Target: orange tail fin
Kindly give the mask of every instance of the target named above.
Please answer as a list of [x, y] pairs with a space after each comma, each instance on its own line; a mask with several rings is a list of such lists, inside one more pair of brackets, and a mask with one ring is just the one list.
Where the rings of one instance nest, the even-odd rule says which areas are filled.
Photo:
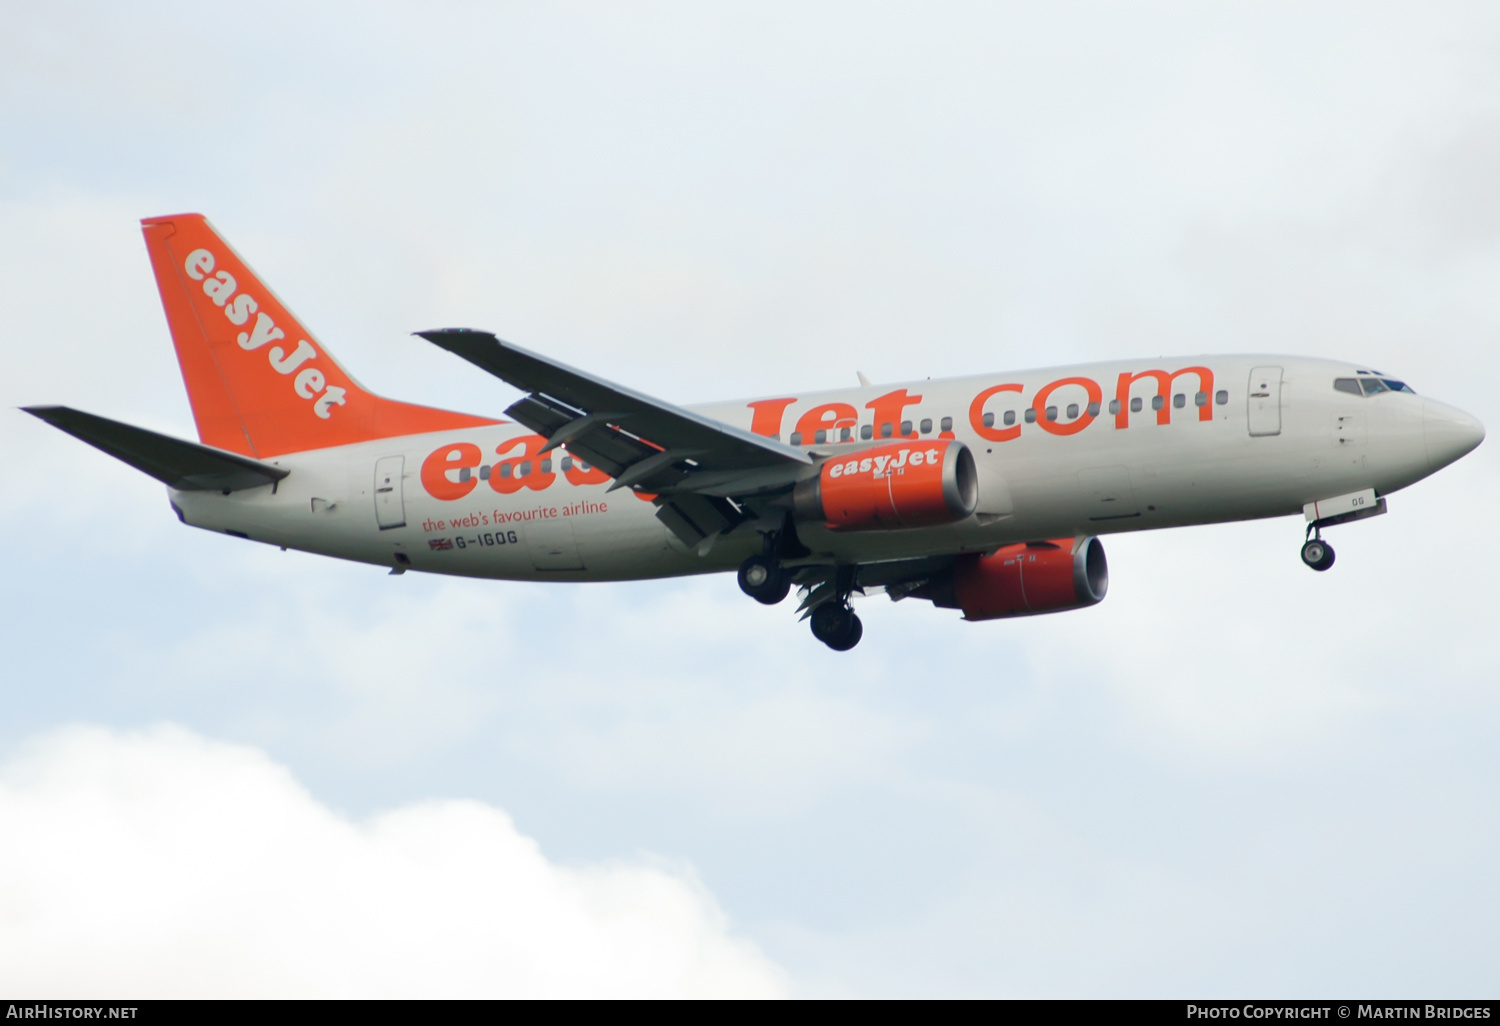
[[492, 424], [495, 420], [382, 399], [362, 389], [260, 280], [200, 214], [184, 214], [142, 220], [143, 232], [202, 443], [259, 458], [396, 436]]

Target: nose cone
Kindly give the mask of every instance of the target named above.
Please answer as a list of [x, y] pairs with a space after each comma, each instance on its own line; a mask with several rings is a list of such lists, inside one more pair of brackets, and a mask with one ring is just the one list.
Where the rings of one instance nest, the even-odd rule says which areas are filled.
[[1457, 409], [1428, 399], [1424, 399], [1423, 426], [1424, 440], [1430, 471], [1434, 472], [1464, 456], [1478, 446], [1485, 437], [1484, 427], [1477, 419]]

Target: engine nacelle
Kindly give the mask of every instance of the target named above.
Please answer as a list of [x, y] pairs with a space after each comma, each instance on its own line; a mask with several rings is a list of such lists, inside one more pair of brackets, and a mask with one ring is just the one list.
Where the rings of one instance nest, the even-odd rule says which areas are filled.
[[910, 594], [929, 599], [937, 606], [962, 609], [965, 619], [973, 621], [1036, 614], [1092, 606], [1103, 599], [1108, 589], [1108, 570], [1102, 543], [1094, 535], [1076, 540], [1070, 538], [1005, 546], [990, 555], [963, 555], [951, 569]]
[[818, 476], [798, 483], [793, 494], [795, 516], [804, 521], [820, 521], [833, 530], [882, 530], [940, 525], [961, 520], [972, 514], [977, 504], [977, 475], [972, 454], [962, 442], [912, 439], [865, 449], [823, 462]]

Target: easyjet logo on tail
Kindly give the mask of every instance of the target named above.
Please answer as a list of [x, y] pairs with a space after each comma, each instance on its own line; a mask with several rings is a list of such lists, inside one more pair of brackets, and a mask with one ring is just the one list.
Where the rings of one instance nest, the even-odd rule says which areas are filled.
[[[215, 271], [216, 258], [209, 249], [199, 248], [190, 253], [184, 263], [184, 271], [193, 281], [202, 282], [203, 292], [234, 326], [245, 326], [254, 315], [255, 323], [237, 335], [237, 343], [242, 350], [255, 351], [271, 343], [285, 340], [285, 333], [266, 312], [261, 311], [259, 301], [247, 292], [238, 291], [238, 283], [232, 274], [225, 270]], [[321, 419], [330, 419], [332, 407], [345, 405], [347, 389], [328, 384], [323, 370], [307, 364], [318, 358], [318, 351], [305, 339], [301, 339], [289, 353], [282, 345], [274, 345], [266, 351], [269, 364], [277, 373], [291, 378], [290, 387], [298, 397], [312, 403], [314, 414]]]

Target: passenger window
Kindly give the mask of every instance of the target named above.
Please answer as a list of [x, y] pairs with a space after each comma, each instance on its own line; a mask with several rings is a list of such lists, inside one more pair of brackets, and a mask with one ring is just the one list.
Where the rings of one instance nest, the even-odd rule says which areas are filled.
[[552, 462], [550, 458], [546, 458], [541, 461], [540, 466], [540, 472], [545, 474], [552, 472]]
[[1173, 400], [1173, 404], [1174, 408], [1181, 409], [1185, 407], [1186, 403], [1186, 398], [1185, 394], [1179, 393], [1174, 395]]
[[470, 468], [464, 467], [459, 469], [458, 481], [461, 483], [465, 483], [469, 481], [472, 476]]
[[1220, 390], [1216, 393], [1215, 400], [1218, 405], [1226, 405], [1228, 402], [1228, 394], [1227, 390]]
[[482, 465], [479, 469], [479, 478], [482, 480], [488, 480], [491, 472], [491, 467], [488, 465]]
[[[585, 473], [590, 471], [591, 468], [589, 463], [579, 460], [577, 464], [578, 468]], [[779, 435], [777, 439], [779, 442]]]
[[503, 463], [500, 468], [500, 478], [510, 478], [513, 474], [513, 464], [509, 463]]
[[1359, 382], [1363, 389], [1365, 395], [1369, 396], [1388, 391], [1387, 387], [1381, 380], [1372, 378], [1362, 378]]
[[827, 440], [827, 433], [825, 429], [817, 429], [814, 434], [814, 444], [824, 444]]
[[530, 474], [532, 467], [531, 461], [525, 460], [519, 465], [518, 472], [518, 476], [524, 478]]
[[1159, 411], [1163, 409], [1165, 405], [1165, 398], [1160, 395], [1152, 396], [1151, 404], [1151, 408], [1156, 411]]
[[943, 417], [940, 422], [940, 430], [943, 432], [951, 432], [953, 427], [953, 422], [951, 417]]
[[901, 424], [901, 434], [904, 438], [912, 434], [912, 421], [903, 421]]
[[1113, 415], [1115, 415], [1119, 413], [1121, 409], [1121, 404], [1119, 399], [1112, 399], [1108, 405], [1108, 412]]
[[1336, 391], [1358, 396], [1363, 394], [1359, 386], [1359, 382], [1353, 378], [1339, 378], [1334, 380], [1334, 387]]
[[1048, 406], [1045, 410], [1045, 416], [1047, 421], [1052, 422], [1057, 420], [1058, 407], [1054, 406]]
[[989, 428], [993, 427], [995, 418], [993, 412], [987, 412], [983, 414], [982, 421], [984, 427]]
[[790, 436], [790, 444], [793, 446], [800, 446], [802, 443], [802, 436], [800, 432], [793, 432]]
[[849, 442], [852, 438], [852, 429], [848, 427], [841, 428], [840, 440], [843, 442]]
[[890, 422], [885, 422], [880, 425], [880, 436], [882, 439], [891, 438], [893, 426]]
[[1016, 418], [1015, 410], [1008, 410], [1004, 412], [1003, 420], [1005, 425], [1008, 426], [1014, 425]]
[[1208, 394], [1203, 391], [1199, 391], [1195, 394], [1194, 401], [1196, 406], [1201, 408], [1208, 404]]
[[861, 425], [860, 434], [861, 439], [866, 441], [871, 440], [873, 433], [873, 426], [870, 424]]
[[561, 459], [561, 470], [565, 472], [570, 471], [573, 467], [573, 461], [571, 457], [566, 456]]
[[1072, 420], [1077, 418], [1079, 414], [1079, 408], [1078, 404], [1069, 404], [1067, 408], [1066, 415], [1069, 420]]
[[1090, 402], [1087, 407], [1087, 412], [1090, 417], [1095, 417], [1099, 415], [1100, 411], [1100, 402]]
[[1130, 400], [1130, 408], [1131, 412], [1140, 412], [1143, 407], [1143, 400], [1139, 397], [1135, 397]]
[[1025, 410], [1024, 419], [1026, 423], [1035, 423], [1036, 419], [1036, 412], [1034, 408], [1029, 407]]
[[931, 433], [933, 425], [931, 418], [924, 418], [920, 423], [920, 430], [921, 434], [926, 435]]

